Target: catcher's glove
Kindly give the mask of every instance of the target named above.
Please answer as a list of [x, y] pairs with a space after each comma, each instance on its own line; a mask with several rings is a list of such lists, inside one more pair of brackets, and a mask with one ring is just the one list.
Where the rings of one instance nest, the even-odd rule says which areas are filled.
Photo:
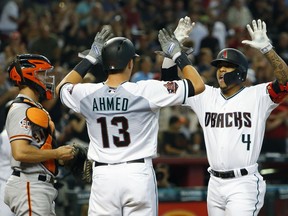
[[83, 144], [76, 143], [71, 144], [73, 147], [74, 158], [63, 162], [64, 167], [71, 172], [72, 175], [78, 180], [83, 181], [87, 183], [90, 183], [92, 179], [92, 162], [87, 158], [88, 146], [87, 146]]

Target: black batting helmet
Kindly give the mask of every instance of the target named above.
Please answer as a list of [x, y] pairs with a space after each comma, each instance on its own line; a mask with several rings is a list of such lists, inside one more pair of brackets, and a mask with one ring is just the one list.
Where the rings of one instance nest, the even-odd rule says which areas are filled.
[[124, 69], [130, 60], [135, 57], [138, 56], [135, 52], [135, 48], [133, 44], [128, 38], [122, 37], [115, 37], [105, 42], [102, 51], [102, 61], [104, 69], [104, 70], [111, 71], [118, 71]]
[[222, 50], [221, 50], [217, 56], [217, 58], [211, 62], [211, 65], [217, 67], [218, 64], [222, 62], [225, 62], [230, 63], [236, 66], [240, 73], [241, 79], [243, 81], [245, 81], [247, 74], [248, 66], [248, 62], [244, 54], [240, 51], [233, 48], [226, 48]]

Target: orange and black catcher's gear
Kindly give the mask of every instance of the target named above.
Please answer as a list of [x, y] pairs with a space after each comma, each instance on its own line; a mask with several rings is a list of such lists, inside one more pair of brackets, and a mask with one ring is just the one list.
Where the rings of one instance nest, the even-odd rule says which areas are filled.
[[55, 76], [51, 74], [53, 67], [50, 62], [45, 56], [36, 54], [20, 54], [22, 55], [17, 55], [13, 62], [9, 65], [8, 69], [9, 75], [10, 80], [14, 83], [15, 86], [28, 86], [37, 91], [40, 95], [40, 99], [52, 99], [55, 95]]

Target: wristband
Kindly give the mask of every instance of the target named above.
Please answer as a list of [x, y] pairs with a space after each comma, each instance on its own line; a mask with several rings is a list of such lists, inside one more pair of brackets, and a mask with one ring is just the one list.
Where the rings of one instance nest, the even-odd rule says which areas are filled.
[[172, 59], [165, 57], [162, 64], [162, 68], [167, 69], [165, 68], [170, 68], [176, 65], [174, 61]]
[[79, 62], [74, 68], [73, 70], [75, 70], [83, 79], [84, 77], [93, 66], [93, 64], [87, 59], [85, 58]]
[[265, 54], [270, 51], [273, 47], [270, 43], [268, 45], [263, 48], [260, 49], [261, 53], [264, 54]]
[[174, 55], [172, 58], [172, 60], [176, 63], [175, 61], [181, 54], [180, 50], [179, 52], [178, 52], [175, 54]]
[[[181, 52], [180, 56], [179, 56], [174, 60], [178, 67], [179, 67], [182, 71], [184, 67], [188, 65], [191, 65], [191, 63], [186, 54], [182, 52]], [[177, 55], [176, 53], [173, 57], [176, 55]]]
[[84, 57], [88, 60], [94, 65], [96, 64], [97, 59], [89, 55], [87, 55]]

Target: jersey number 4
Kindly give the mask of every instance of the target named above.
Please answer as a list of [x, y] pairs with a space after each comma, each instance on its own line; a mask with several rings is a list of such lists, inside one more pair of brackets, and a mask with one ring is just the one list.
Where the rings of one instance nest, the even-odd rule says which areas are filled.
[[251, 150], [250, 149], [251, 139], [250, 138], [250, 134], [242, 134], [242, 142], [245, 144], [247, 144], [247, 151]]
[[[122, 137], [120, 140], [120, 137], [112, 135], [114, 145], [118, 147], [124, 147], [129, 145], [131, 141], [129, 132], [127, 131], [129, 127], [128, 122], [128, 120], [123, 116], [120, 116], [112, 118], [111, 122], [110, 122], [112, 126], [117, 126], [117, 127], [121, 126], [122, 127], [118, 129], [119, 135], [123, 136]], [[104, 148], [108, 148], [110, 147], [109, 140], [109, 136], [108, 132], [107, 121], [105, 117], [102, 117], [97, 119], [97, 124], [98, 122], [101, 126], [102, 138], [103, 146]]]

